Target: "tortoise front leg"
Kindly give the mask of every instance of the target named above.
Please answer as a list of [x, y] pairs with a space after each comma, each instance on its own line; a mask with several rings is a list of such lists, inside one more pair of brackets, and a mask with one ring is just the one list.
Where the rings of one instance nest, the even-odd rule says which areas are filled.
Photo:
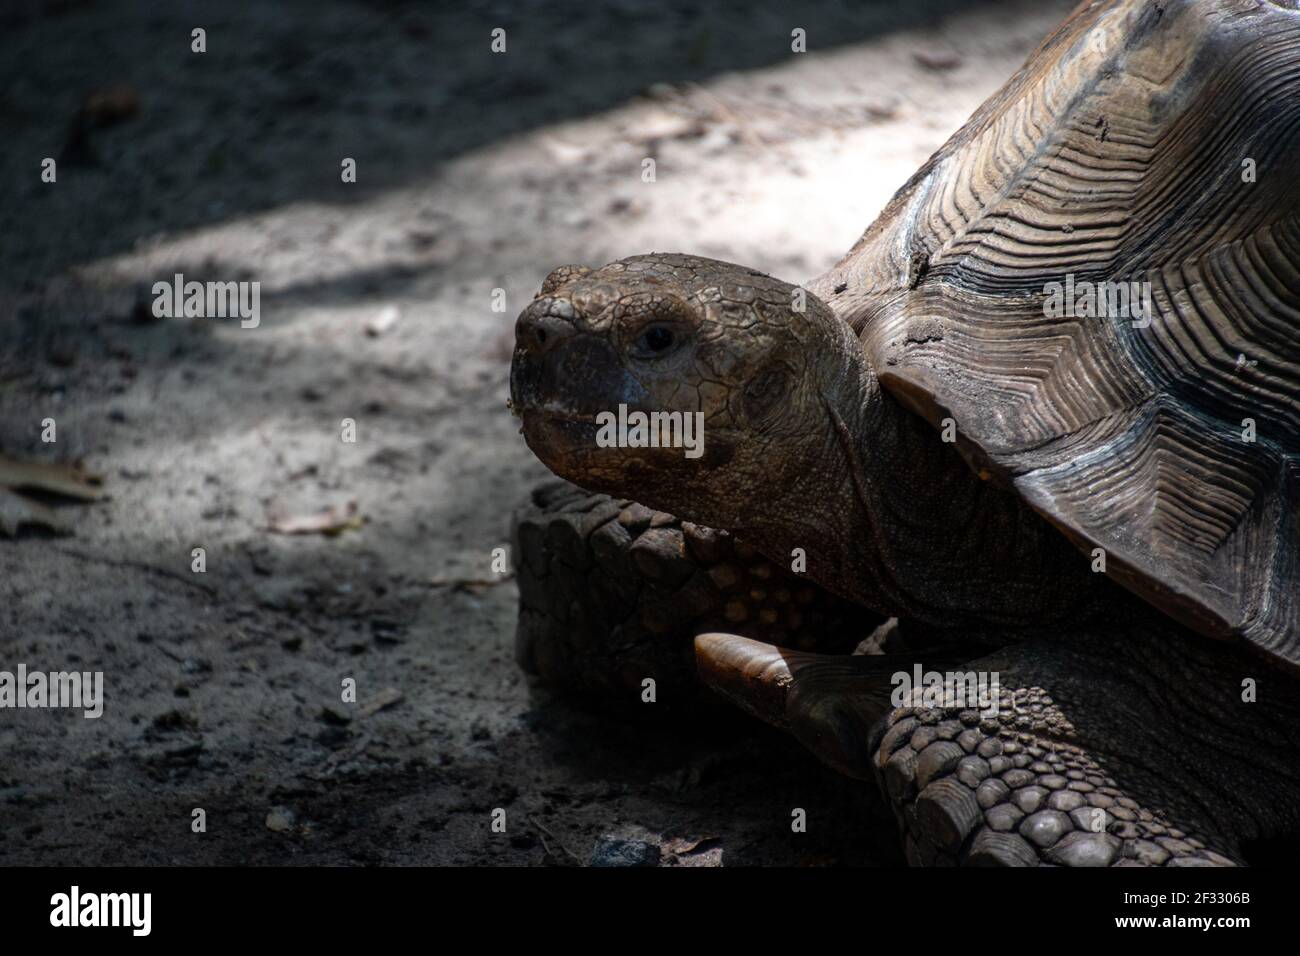
[[[1030, 645], [970, 664], [968, 669], [998, 673], [1000, 689], [997, 715], [984, 716], [970, 708], [905, 706], [890, 711], [873, 741], [870, 760], [902, 833], [906, 858], [914, 864], [1107, 866], [1114, 865], [1230, 865], [1241, 862], [1241, 835], [1250, 828], [1250, 816], [1229, 791], [1254, 787], [1258, 770], [1243, 753], [1228, 766], [1218, 765], [1218, 746], [1201, 752], [1178, 717], [1161, 706], [1162, 694], [1137, 672], [1124, 674], [1103, 665], [1104, 673], [1091, 674], [1085, 646], [1075, 647], [1076, 656], [1052, 644]], [[1197, 779], [1193, 768], [1219, 773], [1222, 792]]]
[[591, 494], [563, 481], [551, 481], [534, 489], [529, 503], [515, 513], [512, 528], [513, 557], [521, 595], [515, 652], [521, 668], [553, 684], [592, 697], [639, 707], [644, 679], [655, 679], [660, 703], [693, 703], [698, 695], [692, 642], [697, 633], [723, 627], [777, 644], [848, 654], [884, 620], [882, 616], [845, 600], [771, 562], [726, 533], [694, 525], [626, 500]]
[[[1300, 713], [1293, 681], [1234, 648], [1195, 637], [1135, 606], [1131, 623], [1011, 646], [960, 668], [999, 678], [997, 715], [962, 706], [900, 706], [881, 701], [884, 689], [879, 673], [827, 682], [805, 654], [793, 668], [774, 663], [770, 651], [737, 652], [736, 639], [713, 635], [696, 641], [702, 674], [729, 696], [747, 695], [753, 712], [789, 729], [829, 763], [855, 776], [875, 775], [894, 810], [909, 860], [917, 864], [1106, 866], [1227, 865], [1244, 862], [1241, 846], [1249, 840], [1293, 833], [1300, 821]], [[1257, 702], [1244, 701], [1243, 679], [1255, 679]]]

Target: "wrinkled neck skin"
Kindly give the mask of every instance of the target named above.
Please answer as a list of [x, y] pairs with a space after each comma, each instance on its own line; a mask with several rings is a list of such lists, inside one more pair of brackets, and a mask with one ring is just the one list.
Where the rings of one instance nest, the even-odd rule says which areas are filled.
[[808, 575], [824, 587], [886, 614], [910, 618], [942, 628], [967, 627], [1030, 628], [1091, 612], [1106, 587], [1104, 575], [1093, 574], [1086, 558], [1015, 495], [978, 479], [957, 453], [928, 423], [906, 410], [883, 389], [856, 339], [847, 328], [846, 368], [841, 380], [822, 389], [823, 410], [818, 440], [804, 446], [805, 463], [794, 480], [753, 506], [757, 518], [735, 533], [774, 560], [789, 566], [794, 547], [806, 551]]

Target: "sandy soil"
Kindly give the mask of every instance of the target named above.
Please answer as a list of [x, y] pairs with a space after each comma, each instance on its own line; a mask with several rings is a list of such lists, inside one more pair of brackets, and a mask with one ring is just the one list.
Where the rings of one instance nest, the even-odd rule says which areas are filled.
[[[1070, 5], [1066, 2], [835, 4], [704, 5], [480, 3], [452, 15], [401, 3], [327, 2], [270, 4], [16, 2], [0, 13], [3, 204], [0, 208], [0, 452], [39, 461], [84, 463], [105, 477], [102, 501], [54, 504], [74, 535], [0, 538], [0, 668], [103, 670], [107, 700], [100, 720], [61, 710], [0, 710], [0, 864], [586, 863], [602, 837], [658, 845], [664, 865], [898, 863], [899, 855], [865, 787], [837, 779], [786, 739], [740, 719], [690, 724], [595, 714], [529, 684], [512, 660], [516, 586], [490, 571], [491, 549], [505, 545], [510, 510], [545, 473], [526, 449], [505, 406], [513, 317], [557, 263], [600, 264], [638, 251], [681, 250], [745, 262], [795, 282], [820, 271], [846, 250], [893, 191], [1017, 66]], [[194, 280], [259, 280], [263, 321], [253, 330], [224, 319], [150, 319], [148, 287], [179, 272]], [[269, 520], [355, 500], [366, 522], [336, 537], [274, 535]], [[83, 136], [68, 138], [83, 95], [122, 84], [139, 94], [139, 112], [114, 123], [89, 115]], [[393, 307], [399, 318], [379, 336], [365, 326]], [[790, 55], [792, 28], [807, 29], [809, 53]], [[790, 833], [791, 808], [808, 810], [808, 834]], [[44, 156], [59, 157], [57, 183], [39, 181]], [[358, 183], [340, 183], [341, 158], [357, 159]], [[507, 28], [507, 53], [488, 51], [493, 27]], [[190, 52], [192, 28], [206, 28], [208, 53]], [[343, 679], [356, 679], [357, 705], [339, 702]], [[194, 547], [206, 549], [207, 573], [190, 572]], [[40, 441], [44, 418], [57, 420], [57, 443]], [[357, 421], [357, 442], [339, 440], [343, 418]], [[492, 809], [506, 809], [507, 832], [490, 831]], [[191, 832], [193, 808], [206, 810], [207, 833]], [[641, 181], [644, 158], [656, 159], [656, 182]]]

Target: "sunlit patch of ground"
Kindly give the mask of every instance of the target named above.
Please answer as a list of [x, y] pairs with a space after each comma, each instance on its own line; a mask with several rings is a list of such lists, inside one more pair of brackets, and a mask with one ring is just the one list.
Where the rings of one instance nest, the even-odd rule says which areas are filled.
[[[862, 787], [840, 782], [774, 733], [613, 724], [531, 690], [512, 662], [514, 584], [458, 589], [447, 582], [486, 578], [491, 549], [504, 544], [509, 510], [545, 472], [520, 441], [504, 403], [513, 318], [552, 266], [571, 261], [595, 265], [635, 252], [677, 250], [741, 261], [796, 282], [819, 272], [845, 252], [897, 187], [1013, 72], [1070, 4], [1031, 0], [975, 8], [925, 30], [910, 29], [830, 49], [812, 32], [808, 54], [684, 84], [629, 56], [645, 95], [559, 123], [496, 122], [512, 136], [450, 152], [439, 138], [437, 112], [404, 109], [402, 64], [419, 65], [410, 48], [377, 66], [385, 29], [424, 44], [416, 14], [365, 32], [361, 8], [325, 5], [292, 31], [301, 50], [329, 50], [305, 92], [276, 86], [264, 71], [287, 54], [226, 18], [222, 69], [170, 83], [156, 75], [137, 117], [98, 135], [100, 168], [67, 167], [42, 213], [24, 224], [31, 237], [0, 296], [0, 449], [45, 461], [83, 458], [106, 477], [107, 501], [61, 508], [76, 537], [0, 540], [0, 665], [104, 670], [108, 702], [97, 722], [43, 710], [0, 713], [0, 862], [562, 862], [585, 858], [602, 834], [663, 842], [675, 862], [894, 862], [888, 835], [874, 837]], [[261, 325], [139, 315], [151, 284], [175, 275], [261, 282]], [[480, 96], [479, 115], [539, 109], [539, 100], [500, 80], [500, 63], [461, 56], [460, 98]], [[274, 94], [295, 137], [277, 162], [221, 130]], [[367, 524], [334, 538], [268, 534], [268, 517], [355, 501]], [[92, 59], [97, 46], [117, 39], [113, 12], [86, 8], [65, 24], [23, 23], [25, 31], [59, 31], [59, 57]], [[110, 190], [115, 164], [132, 164], [132, 214], [155, 224], [134, 244], [77, 197]], [[27, 161], [58, 149], [64, 122], [43, 124], [20, 84], [2, 106], [24, 117], [14, 137]], [[366, 717], [335, 714], [341, 679], [355, 677], [362, 702], [391, 687], [402, 699]], [[391, 68], [391, 109], [368, 109], [352, 128], [345, 108], [321, 118], [308, 103], [388, 103], [366, 77]], [[361, 154], [356, 194], [334, 185], [340, 155]], [[185, 102], [218, 88], [228, 103], [221, 112], [197, 115]], [[391, 176], [366, 142], [401, 143]], [[208, 553], [202, 588], [186, 582], [193, 547]], [[789, 44], [788, 37], [737, 30], [727, 42]], [[270, 184], [258, 209], [237, 198], [260, 175]], [[789, 834], [790, 807], [809, 809], [809, 835]], [[201, 165], [202, 193], [165, 165]], [[517, 821], [503, 838], [487, 828], [494, 807]], [[389, 306], [400, 316], [380, 335], [365, 326]], [[58, 420], [58, 444], [40, 443], [40, 420]], [[208, 834], [191, 833], [192, 808], [208, 810]], [[69, 248], [98, 249], [111, 237], [109, 254], [69, 258]], [[357, 443], [339, 441], [342, 419], [356, 420]]]

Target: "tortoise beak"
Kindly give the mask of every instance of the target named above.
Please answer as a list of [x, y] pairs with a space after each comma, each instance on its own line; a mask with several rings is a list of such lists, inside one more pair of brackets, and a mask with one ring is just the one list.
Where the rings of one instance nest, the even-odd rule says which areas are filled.
[[575, 320], [571, 304], [545, 296], [535, 301], [521, 313], [516, 325], [516, 344], [511, 365], [511, 406], [521, 420], [526, 441], [538, 458], [559, 475], [579, 481], [580, 461], [589, 461], [596, 451], [596, 417], [600, 412], [615, 410], [621, 402], [633, 407], [646, 399], [645, 387], [626, 370], [618, 354], [605, 337], [583, 330]]
[[523, 310], [517, 320], [511, 372], [511, 396], [513, 406], [523, 415], [546, 408], [554, 416], [578, 418], [592, 417], [612, 401], [617, 403], [620, 390], [626, 390], [629, 382], [616, 353], [602, 338], [581, 328], [573, 305], [565, 299], [541, 296]]

